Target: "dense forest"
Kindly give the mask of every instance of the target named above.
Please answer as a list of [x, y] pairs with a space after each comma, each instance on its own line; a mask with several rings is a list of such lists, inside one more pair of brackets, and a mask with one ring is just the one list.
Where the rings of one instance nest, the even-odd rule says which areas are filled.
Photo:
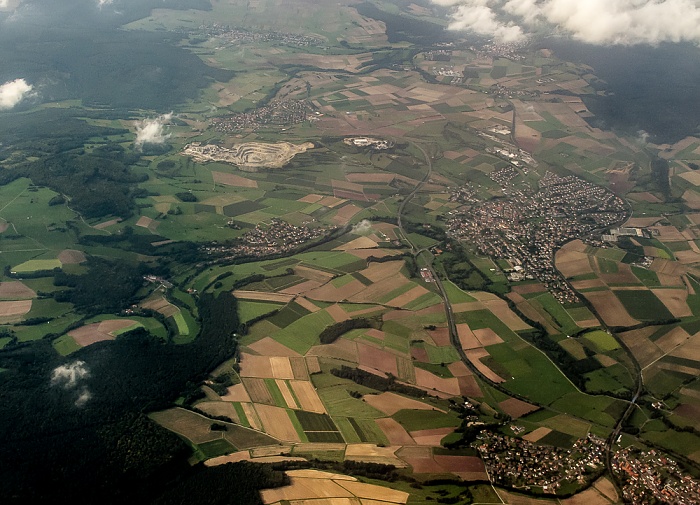
[[[186, 461], [191, 451], [180, 439], [151, 422], [143, 413], [169, 406], [179, 397], [195, 395], [199, 384], [214, 367], [235, 353], [236, 341], [233, 335], [239, 325], [235, 298], [228, 292], [215, 296], [208, 294], [200, 296], [198, 307], [202, 323], [200, 335], [193, 343], [184, 345], [167, 344], [142, 329], [135, 330], [110, 341], [96, 343], [72, 354], [68, 360], [57, 355], [47, 339], [0, 352], [0, 425], [0, 461], [13, 463], [0, 466], [0, 503], [48, 502], [75, 501], [106, 504], [127, 502], [146, 503], [159, 497], [166, 485], [176, 478], [180, 485], [198, 487], [210, 477], [198, 473], [210, 471], [192, 469]], [[233, 489], [227, 501], [207, 503], [253, 503], [240, 499]], [[252, 477], [250, 488], [240, 490], [244, 494], [258, 485]], [[158, 503], [178, 503], [165, 496]], [[260, 477], [268, 485], [272, 480]]]

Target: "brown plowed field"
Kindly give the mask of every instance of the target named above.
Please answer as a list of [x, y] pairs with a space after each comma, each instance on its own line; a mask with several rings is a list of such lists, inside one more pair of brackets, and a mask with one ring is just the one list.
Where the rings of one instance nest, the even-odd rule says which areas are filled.
[[675, 327], [655, 341], [654, 344], [664, 353], [668, 353], [691, 338], [691, 337], [682, 327]]
[[608, 325], [613, 326], [632, 326], [640, 323], [631, 317], [617, 297], [610, 291], [603, 291], [582, 293], [584, 297], [588, 299], [594, 306], [599, 314]]
[[375, 421], [392, 445], [412, 445], [416, 443], [413, 440], [403, 427], [398, 422], [391, 418], [383, 418]]
[[7, 282], [0, 282], [0, 300], [14, 300], [35, 298], [37, 296], [36, 292], [24, 284], [20, 281], [11, 281]]
[[320, 195], [314, 194], [310, 194], [296, 200], [300, 202], [312, 204], [317, 202], [323, 199], [324, 197]]
[[252, 429], [262, 431], [262, 425], [260, 421], [259, 417], [252, 403], [242, 402], [241, 406]]
[[31, 308], [32, 304], [32, 300], [20, 300], [18, 301], [0, 301], [0, 318], [11, 318], [23, 315], [29, 312]]
[[335, 322], [341, 322], [351, 318], [347, 314], [340, 305], [335, 304], [325, 308], [329, 315], [333, 318]]
[[455, 428], [451, 428], [443, 428], [413, 431], [409, 433], [418, 445], [439, 446], [442, 439], [447, 435], [453, 432]]
[[509, 327], [512, 331], [519, 331], [528, 329], [531, 327], [522, 320], [510, 309], [505, 301], [500, 299], [493, 300], [484, 302], [484, 304], [498, 319]]
[[301, 380], [309, 380], [306, 363], [303, 357], [290, 357], [290, 364], [292, 368], [294, 379]]
[[377, 369], [386, 373], [390, 373], [397, 377], [398, 373], [396, 359], [395, 355], [386, 351], [376, 348], [358, 341], [357, 345], [359, 364], [365, 366]]
[[264, 337], [264, 338], [254, 343], [247, 346], [247, 347], [263, 356], [281, 356], [285, 357], [300, 356], [298, 353], [269, 337]]
[[[324, 283], [312, 280], [310, 280], [288, 287], [278, 292], [288, 294], [295, 295], [304, 294], [309, 291], [316, 289], [323, 285]], [[317, 311], [320, 309], [317, 307], [313, 312]]]
[[99, 323], [94, 323], [92, 324], [86, 325], [70, 331], [68, 334], [75, 340], [77, 344], [83, 347], [98, 342], [108, 340], [112, 340], [116, 337], [99, 331]]
[[345, 300], [366, 288], [359, 280], [354, 280], [338, 289], [330, 283], [325, 284], [319, 288], [306, 292], [306, 296], [310, 299], [333, 302], [339, 302]]
[[[399, 274], [400, 269], [404, 266], [404, 261], [388, 261], [390, 262], [378, 263], [372, 263], [368, 268], [361, 271], [360, 273], [365, 277], [375, 283], [385, 278], [398, 276], [402, 278], [404, 277]], [[398, 287], [397, 284], [394, 288]]]
[[221, 396], [221, 400], [228, 402], [249, 402], [251, 401], [250, 397], [247, 392], [244, 385], [242, 383], [236, 384], [227, 388], [227, 395]]
[[489, 328], [481, 329], [472, 331], [482, 346], [486, 347], [486, 346], [498, 344], [504, 342], [493, 330]]
[[420, 474], [433, 473], [437, 474], [441, 473], [445, 473], [445, 469], [432, 457], [427, 457], [423, 458], [402, 458], [412, 467], [413, 473]]
[[326, 413], [325, 408], [313, 385], [308, 381], [298, 381], [294, 380], [289, 382], [303, 410], [319, 413]]
[[205, 402], [201, 402], [196, 404], [197, 409], [201, 410], [210, 416], [225, 416], [237, 423], [241, 423], [237, 412], [232, 403], [225, 401], [207, 401]]
[[529, 294], [543, 292], [547, 290], [543, 284], [539, 282], [535, 282], [535, 283], [513, 286], [513, 292], [523, 295], [524, 294]]
[[496, 383], [501, 383], [506, 380], [502, 378], [489, 368], [483, 363], [481, 362], [480, 358], [485, 357], [489, 355], [487, 351], [483, 349], [475, 349], [471, 350], [465, 351], [467, 357], [474, 366], [485, 376], [490, 380]]
[[427, 289], [421, 286], [416, 286], [407, 292], [387, 302], [387, 305], [398, 307], [403, 307], [408, 304], [417, 299], [421, 296], [429, 292]]
[[461, 456], [439, 455], [434, 456], [435, 461], [448, 471], [451, 472], [463, 472], [467, 473], [478, 472], [485, 472], [485, 467], [483, 462], [479, 457], [471, 456]]
[[451, 372], [453, 376], [458, 377], [469, 376], [473, 374], [466, 365], [466, 364], [461, 361], [457, 361], [449, 364], [448, 367], [449, 371]]
[[539, 409], [539, 407], [525, 402], [515, 398], [510, 398], [510, 399], [500, 402], [499, 406], [503, 411], [514, 419], [521, 417], [535, 411]]
[[[357, 347], [354, 341], [342, 338], [331, 344], [320, 345], [312, 347], [308, 352], [306, 356], [324, 356], [357, 363], [359, 361]], [[311, 366], [309, 368], [311, 372]]]
[[327, 282], [333, 278], [334, 274], [325, 271], [314, 269], [314, 268], [302, 265], [299, 265], [293, 268], [294, 274], [305, 278], [311, 280], [317, 281], [323, 283]]
[[295, 300], [297, 304], [298, 304], [307, 310], [308, 310], [313, 313], [317, 312], [317, 311], [321, 310], [320, 308], [305, 298], [303, 297], [297, 297]]
[[473, 375], [467, 375], [469, 376], [458, 377], [458, 382], [460, 390], [460, 394], [471, 398], [475, 398], [482, 397], [483, 394], [476, 379]]
[[257, 181], [239, 176], [234, 174], [220, 172], [216, 171], [211, 171], [215, 183], [220, 184], [239, 187], [254, 188], [258, 187]]
[[362, 398], [366, 403], [390, 416], [401, 410], [440, 410], [432, 406], [414, 399], [407, 398], [391, 392], [385, 392], [377, 395], [366, 395]]
[[552, 431], [550, 428], [540, 427], [522, 437], [523, 439], [533, 443], [537, 442]]
[[482, 347], [482, 345], [476, 337], [472, 331], [466, 323], [461, 323], [456, 325], [459, 338], [462, 349], [474, 349]]
[[684, 289], [652, 289], [652, 291], [662, 302], [668, 309], [674, 317], [684, 317], [691, 316], [692, 312], [686, 302], [688, 292]]
[[321, 372], [320, 364], [317, 356], [307, 356], [305, 359], [309, 374], [313, 374]]
[[456, 378], [441, 378], [425, 370], [418, 368], [415, 369], [416, 381], [417, 386], [444, 392], [457, 397], [460, 393], [459, 384]]
[[430, 336], [437, 347], [438, 346], [446, 346], [451, 345], [449, 329], [445, 327], [443, 328], [438, 328], [435, 330], [429, 331]]
[[263, 379], [257, 378], [244, 378], [242, 381], [253, 403], [260, 403], [270, 405], [274, 405], [275, 403], [272, 396], [267, 387]]
[[285, 409], [275, 406], [258, 404], [255, 407], [259, 417], [263, 425], [265, 432], [278, 439], [284, 441], [298, 442], [300, 439]]

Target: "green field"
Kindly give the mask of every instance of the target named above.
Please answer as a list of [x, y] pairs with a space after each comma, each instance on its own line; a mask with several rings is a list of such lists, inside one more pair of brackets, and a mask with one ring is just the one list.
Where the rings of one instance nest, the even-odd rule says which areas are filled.
[[622, 303], [630, 315], [634, 318], [642, 321], [655, 320], [669, 320], [673, 319], [673, 315], [657, 297], [650, 290], [613, 290], [615, 294]]
[[606, 332], [601, 331], [586, 332], [583, 337], [584, 339], [593, 343], [603, 354], [620, 348], [620, 345], [614, 337]]
[[14, 273], [31, 273], [39, 271], [52, 270], [56, 268], [61, 268], [62, 264], [58, 259], [46, 259], [42, 260], [30, 260], [15, 266], [10, 270]]

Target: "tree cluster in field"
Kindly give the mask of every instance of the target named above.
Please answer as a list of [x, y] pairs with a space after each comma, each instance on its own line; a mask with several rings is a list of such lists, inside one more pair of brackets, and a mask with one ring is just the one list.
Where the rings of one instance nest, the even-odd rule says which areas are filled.
[[319, 337], [321, 344], [330, 344], [336, 341], [339, 337], [348, 332], [355, 329], [368, 328], [372, 328], [379, 329], [381, 326], [381, 321], [378, 317], [371, 318], [359, 317], [335, 323], [327, 327], [320, 333]]
[[390, 375], [385, 378], [363, 370], [342, 365], [340, 369], [336, 368], [331, 369], [331, 374], [337, 377], [350, 380], [360, 385], [383, 392], [390, 391], [418, 398], [424, 398], [430, 395], [423, 390], [415, 387], [397, 382], [395, 378]]

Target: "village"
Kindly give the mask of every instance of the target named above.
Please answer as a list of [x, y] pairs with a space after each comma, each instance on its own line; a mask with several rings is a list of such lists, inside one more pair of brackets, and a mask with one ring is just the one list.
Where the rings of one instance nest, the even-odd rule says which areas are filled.
[[688, 505], [700, 503], [700, 482], [683, 473], [676, 461], [654, 450], [647, 452], [631, 447], [619, 451], [615, 454], [612, 463], [613, 471], [622, 479], [623, 485], [622, 489], [625, 502], [637, 505], [652, 503], [665, 503], [677, 505]]
[[277, 42], [286, 45], [298, 47], [319, 46], [325, 43], [325, 40], [318, 37], [292, 33], [286, 33], [274, 31], [264, 31], [248, 30], [217, 23], [209, 25], [202, 25], [192, 32], [193, 35], [198, 36], [215, 37], [223, 40], [231, 44], [245, 44], [265, 42]]
[[259, 258], [287, 253], [310, 241], [321, 237], [332, 231], [334, 228], [326, 227], [294, 226], [285, 221], [278, 218], [272, 218], [269, 223], [259, 224], [253, 229], [247, 232], [235, 242], [231, 244], [211, 245], [206, 246], [202, 249], [209, 255], [216, 256], [214, 263], [219, 263], [242, 257]]
[[227, 133], [233, 133], [248, 130], [256, 131], [266, 126], [287, 127], [301, 123], [309, 119], [309, 115], [312, 111], [308, 102], [303, 100], [276, 100], [267, 105], [244, 112], [226, 116], [216, 117], [212, 119], [213, 128], [217, 131]]
[[496, 484], [529, 491], [534, 487], [541, 488], [543, 493], [555, 494], [561, 486], [568, 483], [580, 485], [585, 483], [602, 470], [604, 466], [605, 440], [590, 434], [576, 442], [571, 450], [548, 445], [536, 445], [526, 440], [483, 431], [475, 444], [485, 464], [491, 481]]
[[447, 221], [449, 234], [459, 240], [471, 243], [480, 254], [508, 260], [514, 267], [514, 271], [509, 273], [509, 279], [516, 282], [528, 279], [538, 279], [561, 303], [577, 303], [578, 297], [557, 271], [554, 264], [554, 254], [557, 248], [573, 238], [587, 238], [598, 231], [621, 222], [626, 214], [626, 208], [623, 200], [607, 190], [574, 176], [560, 177], [548, 171], [539, 182], [539, 190], [534, 190], [525, 184], [514, 185], [512, 181], [520, 174], [512, 167], [504, 167], [493, 171], [489, 177], [501, 186], [504, 197], [483, 202], [476, 199], [472, 188], [458, 189], [452, 193], [451, 200], [465, 204]]

